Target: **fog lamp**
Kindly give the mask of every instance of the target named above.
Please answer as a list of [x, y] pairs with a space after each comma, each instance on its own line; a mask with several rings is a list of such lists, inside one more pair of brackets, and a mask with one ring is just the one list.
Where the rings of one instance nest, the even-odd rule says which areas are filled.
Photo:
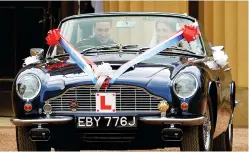
[[166, 113], [169, 108], [169, 104], [165, 101], [161, 101], [158, 105], [158, 108], [161, 113], [161, 117], [166, 117]]
[[52, 108], [51, 104], [47, 103], [45, 103], [43, 107], [44, 113], [45, 114], [51, 114], [52, 112]]

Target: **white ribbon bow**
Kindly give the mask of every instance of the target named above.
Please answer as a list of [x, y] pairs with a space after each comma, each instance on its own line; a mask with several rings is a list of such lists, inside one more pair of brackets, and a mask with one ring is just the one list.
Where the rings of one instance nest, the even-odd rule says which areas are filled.
[[224, 66], [228, 64], [227, 59], [228, 61], [228, 57], [227, 55], [223, 50], [224, 46], [214, 46], [216, 47], [212, 47], [213, 53], [213, 58], [216, 63], [221, 67], [223, 68]]
[[94, 87], [94, 89], [95, 87], [98, 91], [106, 79], [107, 77], [111, 77], [113, 75], [114, 71], [113, 72], [112, 68], [109, 63], [105, 63], [103, 62], [100, 66], [99, 64], [95, 70], [94, 69], [95, 75], [96, 77], [100, 76]]

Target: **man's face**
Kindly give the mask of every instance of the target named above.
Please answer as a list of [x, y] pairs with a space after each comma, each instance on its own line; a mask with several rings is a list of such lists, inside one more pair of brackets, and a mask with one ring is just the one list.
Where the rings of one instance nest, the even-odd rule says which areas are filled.
[[107, 43], [110, 38], [111, 27], [111, 23], [109, 22], [99, 22], [95, 24], [95, 29], [94, 27], [95, 35], [96, 39], [101, 43]]

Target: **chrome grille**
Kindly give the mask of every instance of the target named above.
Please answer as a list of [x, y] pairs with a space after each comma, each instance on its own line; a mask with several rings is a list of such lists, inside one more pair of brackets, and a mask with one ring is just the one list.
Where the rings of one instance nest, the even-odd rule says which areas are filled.
[[158, 111], [157, 105], [163, 99], [159, 97], [150, 94], [142, 88], [137, 87], [133, 86], [127, 86], [121, 85], [123, 86], [112, 86], [106, 89], [101, 89], [98, 91], [92, 86], [83, 86], [75, 88], [71, 88], [66, 91], [63, 95], [49, 100], [51, 105], [52, 105], [52, 111], [53, 113], [64, 112], [73, 112], [70, 107], [69, 105], [71, 101], [76, 100], [79, 105], [76, 112], [78, 113], [81, 112], [96, 112], [95, 105], [96, 107], [95, 93], [100, 92], [115, 92], [116, 94], [116, 111], [119, 112], [147, 112]]

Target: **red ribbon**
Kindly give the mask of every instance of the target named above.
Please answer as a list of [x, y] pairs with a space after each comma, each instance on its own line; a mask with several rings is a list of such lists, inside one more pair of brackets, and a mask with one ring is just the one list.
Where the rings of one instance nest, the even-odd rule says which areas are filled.
[[110, 77], [107, 77], [103, 84], [101, 86], [102, 89], [108, 87], [110, 83]]
[[190, 26], [192, 25], [188, 26], [190, 25], [185, 25], [183, 31], [183, 35], [186, 41], [189, 42], [194, 41], [199, 34], [199, 32], [195, 26]]
[[48, 34], [46, 38], [47, 44], [51, 46], [54, 46], [58, 44], [61, 37], [60, 33], [60, 29], [52, 29], [54, 30], [49, 30]]
[[[46, 38], [47, 44], [51, 46], [55, 46], [55, 45], [59, 44], [59, 41], [61, 37], [60, 33], [60, 29], [51, 29], [53, 30], [49, 30]], [[97, 65], [96, 67], [96, 64], [85, 57], [83, 55], [84, 60], [94, 68], [92, 69], [96, 69]], [[62, 66], [55, 65], [50, 68], [49, 66], [48, 69], [50, 69], [55, 67], [57, 68], [64, 67]], [[65, 39], [66, 42], [72, 47], [76, 50], [70, 43], [71, 42], [69, 42]]]

